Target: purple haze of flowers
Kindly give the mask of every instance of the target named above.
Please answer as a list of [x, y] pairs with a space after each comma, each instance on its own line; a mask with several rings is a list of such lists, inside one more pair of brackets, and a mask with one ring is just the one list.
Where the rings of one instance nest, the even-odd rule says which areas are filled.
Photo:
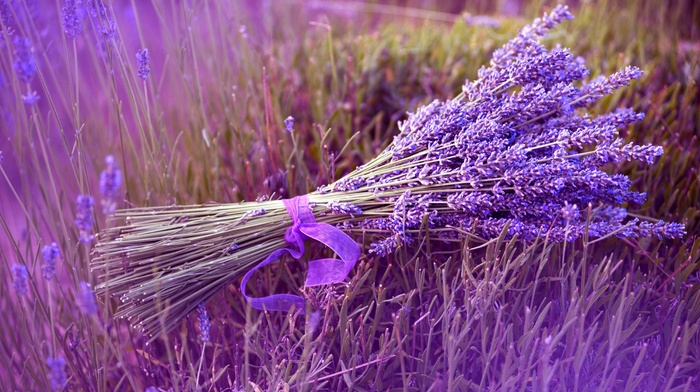
[[294, 119], [292, 116], [288, 116], [284, 121], [286, 131], [291, 132], [293, 132], [294, 123]]
[[102, 201], [103, 213], [106, 215], [112, 214], [116, 210], [117, 204], [117, 200], [122, 182], [122, 173], [115, 161], [113, 155], [108, 155], [105, 159], [106, 168], [100, 173], [100, 191], [103, 197]]
[[82, 28], [83, 4], [82, 0], [66, 0], [65, 5], [61, 10], [64, 32], [69, 38], [74, 39], [82, 32]]
[[32, 51], [32, 46], [31, 42], [28, 38], [17, 36], [14, 40], [14, 59], [13, 66], [19, 80], [29, 84], [34, 77], [37, 71], [37, 69], [34, 55]]
[[79, 283], [79, 289], [78, 296], [76, 299], [76, 301], [81, 313], [88, 316], [96, 314], [98, 309], [94, 293], [89, 283], [83, 281]]
[[[598, 99], [640, 77], [642, 72], [636, 67], [628, 67], [614, 74], [577, 87], [588, 74], [585, 63], [563, 48], [548, 50], [537, 41], [557, 24], [572, 17], [565, 6], [558, 6], [549, 14], [522, 29], [519, 35], [495, 53], [490, 68], [481, 68], [478, 80], [464, 84], [462, 98], [445, 102], [435, 101], [418, 109], [399, 125], [400, 133], [381, 155], [385, 160], [368, 170], [361, 168], [329, 186], [318, 188], [320, 193], [355, 191], [371, 191], [382, 209], [393, 205], [393, 215], [375, 214], [363, 205], [365, 219], [342, 223], [345, 229], [369, 229], [387, 233], [385, 237], [372, 244], [370, 252], [385, 256], [403, 243], [413, 243], [427, 217], [429, 228], [469, 227], [483, 238], [497, 237], [507, 227], [508, 234], [528, 241], [544, 235], [556, 241], [574, 240], [587, 232], [591, 237], [616, 236], [654, 236], [673, 239], [684, 235], [683, 224], [662, 222], [653, 224], [629, 218], [621, 204], [641, 204], [646, 194], [630, 191], [631, 181], [624, 175], [607, 173], [602, 170], [607, 164], [633, 160], [649, 164], [664, 152], [657, 146], [626, 144], [618, 136], [618, 129], [640, 120], [644, 116], [626, 108], [594, 118], [583, 111]], [[575, 206], [589, 206], [595, 208], [590, 226]], [[328, 204], [333, 213], [347, 212], [348, 206]], [[446, 238], [459, 235], [453, 230], [440, 230], [438, 235]], [[611, 208], [616, 209], [614, 214], [604, 213]]]
[[203, 302], [198, 304], [197, 308], [199, 316], [199, 323], [200, 335], [199, 333], [200, 339], [204, 342], [210, 342], [210, 332], [211, 324], [206, 308], [205, 304]]
[[28, 271], [25, 265], [16, 263], [12, 265], [13, 283], [13, 287], [16, 294], [20, 297], [27, 295], [28, 289], [27, 279], [28, 277]]
[[81, 243], [88, 244], [93, 240], [93, 234], [92, 234], [94, 222], [94, 201], [93, 197], [84, 195], [79, 195], [76, 200], [76, 216], [75, 223], [79, 231], [79, 238]]
[[150, 73], [150, 68], [149, 64], [150, 58], [149, 50], [145, 48], [144, 49], [138, 50], [136, 54], [136, 58], [138, 63], [138, 69], [137, 73], [139, 77], [144, 81], [146, 81]]
[[51, 357], [47, 358], [46, 362], [49, 368], [49, 379], [51, 386], [51, 391], [62, 391], [67, 381], [65, 370], [65, 366], [66, 364], [65, 360], [61, 355], [55, 358]]
[[54, 242], [50, 245], [44, 246], [42, 250], [44, 262], [43, 267], [42, 265], [43, 276], [45, 280], [50, 281], [55, 275], [56, 263], [60, 256], [60, 251], [57, 244]]

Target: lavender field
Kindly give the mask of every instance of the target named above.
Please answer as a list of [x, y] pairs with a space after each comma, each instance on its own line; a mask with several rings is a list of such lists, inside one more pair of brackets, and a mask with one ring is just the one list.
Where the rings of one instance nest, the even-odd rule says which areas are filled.
[[700, 391], [700, 22], [700, 4], [692, 0], [498, 1], [451, 1], [421, 0], [366, 2], [279, 0], [0, 0], [0, 391]]

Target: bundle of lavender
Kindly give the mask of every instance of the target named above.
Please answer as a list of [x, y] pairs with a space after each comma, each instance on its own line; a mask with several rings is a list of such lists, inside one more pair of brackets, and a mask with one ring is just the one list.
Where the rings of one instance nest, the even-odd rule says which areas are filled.
[[[255, 308], [304, 310], [303, 298], [289, 294], [253, 299], [245, 293], [246, 283], [254, 271], [288, 253], [300, 259], [305, 240], [312, 238], [330, 246], [341, 258], [310, 261], [306, 285], [311, 286], [344, 280], [361, 252], [347, 234], [373, 234], [374, 241], [367, 252], [381, 256], [420, 239], [427, 228], [436, 238], [452, 239], [467, 231], [483, 242], [498, 236], [507, 228], [507, 234], [528, 241], [543, 235], [557, 241], [572, 241], [585, 233], [594, 238], [611, 236], [675, 238], [685, 234], [682, 224], [629, 219], [625, 206], [643, 203], [646, 194], [629, 191], [630, 181], [625, 175], [606, 173], [600, 168], [631, 159], [651, 164], [662, 152], [661, 146], [625, 144], [618, 137], [618, 130], [644, 117], [628, 108], [593, 118], [585, 110], [598, 99], [641, 76], [634, 66], [583, 84], [589, 72], [582, 61], [563, 48], [547, 50], [538, 40], [562, 20], [573, 18], [565, 6], [559, 6], [520, 31], [519, 35], [495, 52], [489, 68], [481, 68], [476, 81], [466, 83], [456, 100], [431, 102], [410, 115], [391, 144], [375, 158], [338, 181], [300, 198], [232, 204], [140, 208], [118, 211], [114, 216], [126, 224], [104, 231], [97, 246], [93, 267], [104, 281], [96, 289], [120, 297], [124, 304], [117, 316], [133, 318], [144, 331], [156, 335], [171, 328], [182, 317], [242, 275], [242, 293]], [[580, 213], [590, 205], [594, 215]]]

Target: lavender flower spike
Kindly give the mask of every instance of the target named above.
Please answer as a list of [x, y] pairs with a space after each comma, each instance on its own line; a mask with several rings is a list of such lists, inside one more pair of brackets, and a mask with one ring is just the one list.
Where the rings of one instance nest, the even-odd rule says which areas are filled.
[[98, 309], [94, 293], [89, 283], [82, 281], [84, 282], [80, 282], [78, 295], [76, 299], [77, 304], [82, 314], [87, 315], [92, 315], [96, 314]]
[[293, 133], [294, 119], [292, 116], [289, 116], [284, 120], [286, 132], [287, 131], [291, 133], [292, 131]]
[[19, 297], [25, 296], [28, 291], [28, 283], [27, 285], [28, 272], [26, 266], [22, 264], [15, 263], [12, 267], [13, 281], [13, 286], [16, 293]]
[[116, 208], [116, 202], [122, 182], [122, 173], [115, 161], [113, 155], [109, 155], [104, 159], [107, 166], [101, 173], [100, 178], [100, 191], [103, 196], [102, 202], [103, 212], [106, 215], [112, 214]]
[[43, 276], [45, 280], [50, 281], [55, 275], [56, 263], [60, 255], [60, 251], [56, 243], [54, 241], [51, 245], [47, 245], [43, 247], [43, 252], [44, 264], [42, 267], [43, 272]]
[[94, 239], [92, 233], [94, 222], [94, 200], [91, 196], [79, 195], [76, 201], [77, 207], [75, 223], [79, 230], [79, 238], [81, 243], [88, 244]]
[[49, 375], [49, 379], [51, 386], [51, 391], [62, 391], [66, 384], [67, 378], [65, 372], [65, 367], [66, 363], [64, 358], [61, 356], [53, 358], [49, 357], [46, 362], [50, 370]]
[[355, 215], [361, 215], [363, 210], [359, 207], [350, 203], [334, 201], [327, 202], [327, 208], [331, 210], [335, 214], [343, 214], [350, 215], [353, 219]]
[[200, 335], [199, 333], [200, 339], [204, 342], [210, 342], [210, 330], [211, 324], [204, 302], [198, 304], [197, 308], [199, 315], [199, 323]]
[[36, 63], [32, 49], [31, 41], [27, 38], [18, 36], [14, 40], [14, 61], [13, 66], [19, 80], [29, 84], [32, 81], [37, 71]]
[[150, 58], [149, 50], [145, 48], [137, 51], [136, 56], [138, 64], [138, 69], [137, 73], [139, 77], [145, 82], [150, 73], [150, 68], [149, 64]]
[[69, 38], [74, 39], [82, 32], [82, 20], [83, 7], [82, 0], [66, 0], [66, 5], [62, 9], [61, 13], [62, 17], [64, 32]]

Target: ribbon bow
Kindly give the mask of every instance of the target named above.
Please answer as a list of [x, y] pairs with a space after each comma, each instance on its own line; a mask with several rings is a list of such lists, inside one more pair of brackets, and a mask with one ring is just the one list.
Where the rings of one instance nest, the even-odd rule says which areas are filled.
[[246, 300], [253, 308], [262, 310], [288, 311], [293, 307], [304, 313], [305, 309], [305, 302], [303, 298], [297, 295], [287, 294], [278, 294], [257, 298], [251, 297], [246, 294], [246, 285], [251, 276], [259, 269], [275, 261], [287, 253], [296, 259], [301, 258], [305, 251], [304, 240], [313, 239], [322, 243], [333, 250], [341, 259], [330, 258], [314, 260], [308, 263], [308, 272], [304, 286], [310, 287], [339, 282], [345, 279], [359, 258], [361, 253], [359, 245], [346, 234], [329, 224], [316, 222], [308, 203], [308, 199], [306, 195], [283, 200], [284, 206], [291, 217], [293, 224], [285, 233], [285, 241], [297, 248], [284, 248], [274, 251], [264, 260], [245, 274], [241, 282], [241, 291]]

